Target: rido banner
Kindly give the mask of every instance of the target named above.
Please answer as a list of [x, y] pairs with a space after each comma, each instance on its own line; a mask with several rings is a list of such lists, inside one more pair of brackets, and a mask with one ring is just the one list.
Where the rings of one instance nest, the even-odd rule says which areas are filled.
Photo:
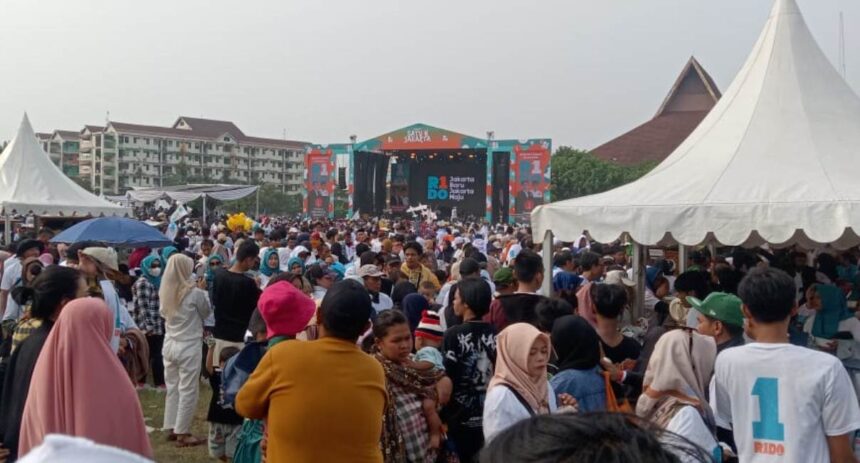
[[305, 187], [303, 209], [307, 214], [313, 218], [334, 217], [334, 195], [336, 171], [334, 154], [331, 148], [317, 147], [308, 148], [305, 155]]
[[546, 141], [536, 141], [525, 144], [521, 143], [514, 145], [513, 150], [512, 181], [510, 185], [511, 194], [513, 201], [511, 214], [517, 221], [528, 221], [534, 208], [549, 201], [550, 175], [550, 144]]

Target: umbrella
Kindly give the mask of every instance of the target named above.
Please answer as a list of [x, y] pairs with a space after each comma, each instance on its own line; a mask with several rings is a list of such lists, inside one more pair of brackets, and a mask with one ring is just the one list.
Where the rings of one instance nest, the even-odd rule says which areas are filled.
[[53, 238], [50, 242], [59, 243], [74, 243], [84, 241], [95, 241], [104, 243], [117, 247], [135, 248], [140, 247], [162, 247], [174, 244], [168, 237], [145, 223], [132, 219], [120, 217], [103, 217], [83, 221], [65, 230]]

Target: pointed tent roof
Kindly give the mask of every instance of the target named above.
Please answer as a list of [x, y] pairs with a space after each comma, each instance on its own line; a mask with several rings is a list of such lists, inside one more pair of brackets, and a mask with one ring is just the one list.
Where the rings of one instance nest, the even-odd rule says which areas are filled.
[[355, 152], [372, 152], [395, 151], [422, 150], [473, 149], [485, 149], [487, 141], [459, 133], [420, 123], [418, 123], [376, 137], [357, 144], [354, 149]]
[[86, 191], [61, 172], [39, 145], [29, 121], [25, 114], [16, 136], [0, 155], [0, 207], [4, 214], [15, 213], [22, 214], [33, 213], [37, 215], [50, 216], [56, 215], [71, 216], [130, 215], [130, 210], [113, 204]]
[[660, 162], [670, 155], [692, 132], [707, 115], [721, 97], [720, 92], [713, 80], [695, 58], [691, 56], [654, 117], [647, 122], [591, 150], [591, 154], [600, 159], [623, 165], [634, 165], [646, 162]]
[[695, 245], [712, 238], [725, 245], [833, 243], [843, 247], [860, 242], [855, 230], [860, 230], [860, 185], [853, 170], [860, 152], [860, 100], [827, 60], [808, 29], [795, 0], [777, 0], [752, 53], [723, 97], [701, 124], [665, 161], [639, 180], [607, 192], [538, 207], [532, 214], [532, 223], [540, 240], [549, 229], [565, 240], [575, 240], [582, 229], [599, 241], [609, 242], [627, 232], [634, 241], [651, 246], [661, 241]]

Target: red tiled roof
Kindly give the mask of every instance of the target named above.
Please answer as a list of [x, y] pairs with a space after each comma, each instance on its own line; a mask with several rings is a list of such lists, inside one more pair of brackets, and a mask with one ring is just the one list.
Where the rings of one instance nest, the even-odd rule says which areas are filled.
[[623, 165], [633, 165], [645, 162], [661, 162], [681, 144], [707, 115], [707, 111], [699, 112], [671, 112], [655, 118], [612, 140], [592, 150], [591, 154], [603, 160]]
[[653, 119], [592, 150], [591, 153], [599, 159], [623, 165], [632, 165], [648, 162], [661, 162], [675, 150], [693, 131], [711, 110], [721, 96], [720, 92], [711, 77], [692, 56], [681, 73]]

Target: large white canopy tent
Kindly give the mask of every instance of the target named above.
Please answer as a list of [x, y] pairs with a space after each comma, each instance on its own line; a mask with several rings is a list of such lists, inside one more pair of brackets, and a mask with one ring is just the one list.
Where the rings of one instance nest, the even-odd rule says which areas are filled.
[[823, 243], [845, 248], [860, 243], [860, 189], [855, 170], [860, 156], [860, 100], [829, 62], [810, 33], [795, 0], [777, 0], [752, 53], [725, 94], [698, 127], [665, 161], [639, 180], [604, 193], [545, 205], [532, 212], [532, 224], [537, 240], [554, 235], [571, 242], [585, 229], [598, 242], [611, 242], [625, 234], [638, 245], [677, 244], [689, 246], [709, 243], [752, 246], [767, 243], [778, 246], [798, 243], [807, 246]]
[[12, 216], [18, 214], [23, 215], [79, 217], [114, 215], [119, 216], [131, 215], [130, 209], [118, 206], [87, 191], [62, 173], [40, 146], [26, 114], [15, 137], [0, 155], [0, 208], [5, 220], [5, 242], [9, 243], [11, 230], [10, 221]]

